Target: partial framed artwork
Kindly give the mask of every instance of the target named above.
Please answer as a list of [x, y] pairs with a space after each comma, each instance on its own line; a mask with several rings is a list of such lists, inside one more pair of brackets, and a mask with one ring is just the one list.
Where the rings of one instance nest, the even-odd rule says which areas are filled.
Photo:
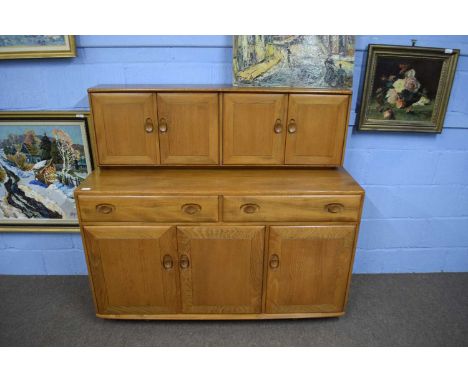
[[91, 173], [93, 166], [93, 152], [89, 137], [92, 126], [92, 120], [89, 112], [0, 112], [0, 231], [79, 231], [76, 206], [74, 196], [74, 189]]
[[355, 37], [351, 35], [238, 35], [233, 38], [233, 86], [281, 87], [314, 88], [327, 88], [348, 89], [352, 87], [355, 47]]
[[366, 70], [361, 102], [358, 130], [369, 130], [422, 132], [441, 133], [459, 56], [459, 49], [432, 48], [383, 45], [369, 45]]
[[41, 58], [53, 58], [76, 57], [76, 48], [74, 36], [70, 35], [0, 35], [0, 59], [18, 59]]

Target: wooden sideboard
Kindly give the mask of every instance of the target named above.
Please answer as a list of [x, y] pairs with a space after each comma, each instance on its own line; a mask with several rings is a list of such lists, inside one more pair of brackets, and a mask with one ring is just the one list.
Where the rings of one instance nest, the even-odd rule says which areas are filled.
[[98, 168], [76, 189], [75, 195], [97, 315], [103, 318], [138, 319], [239, 319], [294, 318], [340, 316], [345, 310], [364, 195], [363, 190], [341, 166], [350, 100], [350, 92], [320, 91], [304, 89], [180, 88], [148, 87], [108, 87], [89, 89], [94, 121], [93, 139], [97, 153]]

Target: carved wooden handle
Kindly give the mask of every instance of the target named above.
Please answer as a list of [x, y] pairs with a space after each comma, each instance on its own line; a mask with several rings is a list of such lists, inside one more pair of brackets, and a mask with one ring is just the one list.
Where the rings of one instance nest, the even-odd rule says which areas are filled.
[[277, 134], [281, 134], [282, 132], [283, 127], [280, 119], [277, 119], [274, 126], [274, 132]]
[[166, 254], [163, 258], [163, 265], [164, 269], [168, 270], [173, 268], [173, 261], [172, 257], [168, 254]]
[[344, 205], [340, 203], [332, 203], [326, 205], [326, 210], [330, 213], [338, 213], [343, 211], [344, 207]]
[[199, 204], [184, 204], [182, 207], [183, 212], [187, 214], [192, 215], [196, 214], [200, 212], [202, 208]]
[[249, 203], [250, 204], [245, 204], [240, 207], [243, 212], [247, 214], [252, 214], [257, 212], [260, 208], [257, 204]]
[[105, 214], [109, 214], [112, 213], [115, 208], [116, 207], [110, 204], [100, 204], [96, 206], [96, 211], [99, 213]]
[[190, 263], [188, 256], [184, 255], [183, 254], [180, 258], [179, 264], [181, 269], [187, 269], [189, 267]]
[[161, 118], [159, 124], [159, 131], [162, 133], [166, 133], [168, 129], [167, 122], [165, 118]]
[[279, 262], [280, 264], [279, 257], [277, 254], [273, 254], [270, 259], [269, 264], [270, 268], [275, 269], [279, 267]]
[[295, 133], [297, 130], [297, 125], [294, 119], [292, 119], [289, 121], [288, 128], [288, 132], [291, 134]]
[[154, 129], [153, 123], [151, 118], [147, 118], [145, 124], [144, 128], [147, 133], [152, 133]]

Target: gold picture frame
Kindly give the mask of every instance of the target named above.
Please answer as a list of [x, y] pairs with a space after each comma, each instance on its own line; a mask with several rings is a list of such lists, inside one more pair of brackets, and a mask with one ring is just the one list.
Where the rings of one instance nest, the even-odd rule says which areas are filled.
[[74, 35], [0, 35], [0, 59], [19, 59], [42, 58], [57, 58], [76, 57], [76, 45]]
[[442, 129], [459, 55], [459, 49], [451, 49], [369, 44], [364, 84], [360, 108], [358, 130], [423, 132], [440, 133]]
[[[44, 158], [37, 158], [43, 153], [42, 140], [38, 137], [47, 135], [54, 128], [65, 131], [68, 135], [64, 135], [65, 141], [69, 137], [73, 138], [69, 146], [81, 154], [74, 157], [74, 163], [77, 173], [73, 175], [82, 179], [94, 169], [95, 147], [93, 136], [93, 123], [90, 111], [72, 111], [25, 112], [21, 111], [7, 112], [0, 112], [0, 169], [2, 173], [0, 177], [0, 232], [79, 232], [79, 228], [75, 203], [70, 196], [78, 184], [69, 183], [67, 189], [60, 189], [66, 185], [43, 179], [45, 171], [35, 169]], [[53, 211], [60, 211], [62, 217], [42, 217], [26, 218], [17, 215], [29, 216], [22, 211], [16, 211], [19, 201], [22, 207], [31, 205], [28, 199], [28, 203], [21, 203], [21, 198], [35, 198], [35, 201]], [[6, 136], [9, 142], [13, 142], [17, 152], [27, 157], [28, 166], [21, 170], [17, 163], [12, 162], [12, 152], [5, 153], [5, 148], [13, 145], [6, 143]], [[37, 152], [23, 150], [26, 135], [23, 131], [34, 130], [38, 128], [34, 146], [42, 151]], [[51, 154], [51, 159], [45, 163], [52, 168], [55, 175], [59, 172], [60, 164], [53, 161]], [[52, 145], [58, 139], [55, 135], [49, 139]], [[10, 194], [13, 199], [11, 205], [7, 198]], [[9, 187], [5, 187], [5, 181], [10, 181]], [[6, 217], [9, 211], [13, 211], [10, 217]], [[60, 197], [60, 202], [54, 203]], [[74, 210], [75, 216], [71, 218]]]

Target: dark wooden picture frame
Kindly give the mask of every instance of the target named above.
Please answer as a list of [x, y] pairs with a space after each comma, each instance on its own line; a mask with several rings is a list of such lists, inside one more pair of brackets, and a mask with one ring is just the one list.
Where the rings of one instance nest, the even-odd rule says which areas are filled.
[[358, 130], [366, 130], [425, 132], [440, 133], [442, 129], [459, 55], [459, 49], [430, 48], [371, 44], [368, 48], [368, 53], [365, 78], [360, 108]]

